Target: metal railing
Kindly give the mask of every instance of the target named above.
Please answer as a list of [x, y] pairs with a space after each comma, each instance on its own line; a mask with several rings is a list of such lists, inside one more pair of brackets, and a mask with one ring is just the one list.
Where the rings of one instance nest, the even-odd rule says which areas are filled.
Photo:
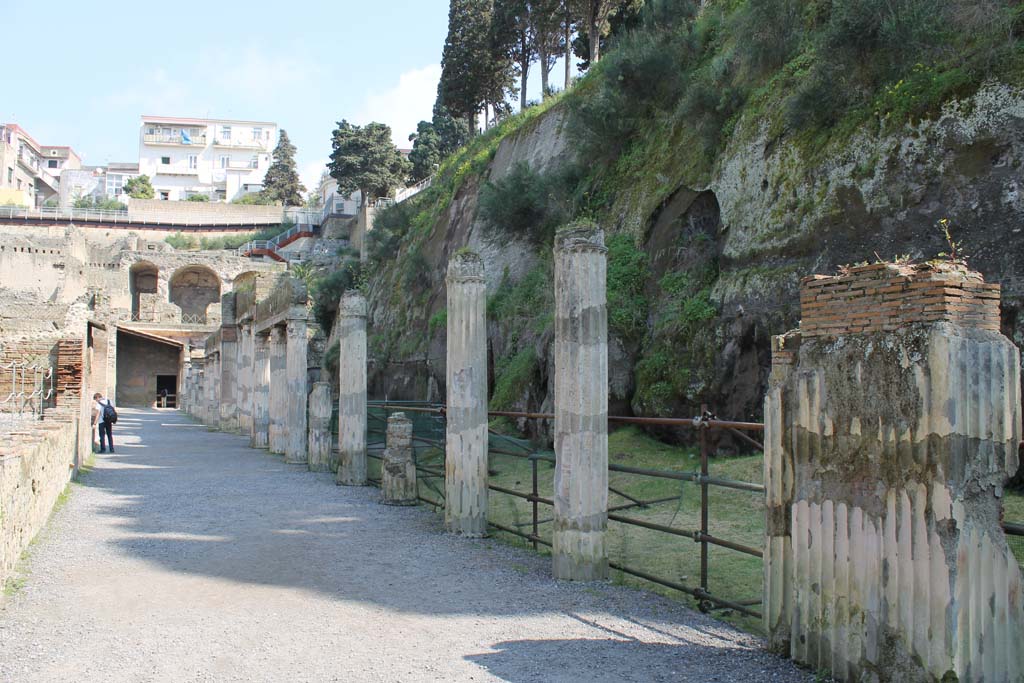
[[128, 210], [110, 210], [49, 207], [34, 208], [15, 206], [0, 206], [0, 219], [32, 221], [53, 220], [91, 222], [96, 222], [142, 226], [149, 225], [158, 225], [175, 229], [186, 229], [190, 227], [220, 228], [249, 228], [274, 226], [274, 221], [242, 217], [230, 218], [218, 213], [210, 212], [183, 213], [180, 217], [169, 214], [164, 216], [145, 215], [141, 216], [132, 216]]
[[[684, 495], [682, 491], [651, 496], [628, 490], [623, 486], [609, 486], [609, 500], [622, 500], [608, 507], [608, 521], [642, 533], [655, 532], [671, 538], [687, 538], [700, 545], [698, 584], [659, 575], [657, 569], [646, 566], [647, 557], [641, 558], [641, 567], [613, 560], [608, 565], [623, 574], [690, 595], [702, 611], [725, 609], [758, 619], [761, 614], [754, 608], [762, 602], [761, 594], [730, 599], [712, 593], [708, 584], [711, 575], [710, 548], [718, 548], [761, 560], [763, 548], [711, 534], [710, 493], [712, 487], [745, 493], [764, 494], [763, 484], [710, 475], [709, 467], [711, 446], [708, 434], [712, 431], [727, 432], [754, 449], [763, 451], [762, 444], [746, 432], [763, 432], [763, 424], [720, 420], [703, 407], [701, 415], [691, 419], [609, 416], [609, 424], [670, 426], [697, 429], [700, 446], [698, 471], [664, 470], [609, 462], [608, 472], [656, 481], [690, 483], [700, 488], [699, 522], [692, 529], [675, 526], [675, 513], [667, 525], [661, 518], [666, 504], [675, 502], [681, 508]], [[491, 475], [488, 485], [489, 490], [527, 502], [531, 516], [524, 522], [501, 523], [492, 518], [488, 522], [492, 528], [525, 540], [535, 549], [551, 546], [550, 533], [541, 531], [553, 522], [553, 516], [540, 517], [540, 506], [553, 507], [553, 499], [542, 495], [539, 466], [544, 463], [552, 473], [555, 460], [554, 453], [540, 451], [525, 442], [490, 431]], [[417, 470], [429, 495], [420, 495], [420, 500], [441, 509], [444, 505], [444, 406], [415, 402], [371, 402], [369, 406], [368, 456], [377, 460], [382, 458], [387, 415], [388, 411], [402, 411], [412, 415], [428, 416], [427, 427], [415, 429], [413, 439]], [[528, 463], [530, 488], [526, 491], [496, 482], [494, 460], [495, 454]], [[488, 417], [533, 420], [553, 420], [553, 414], [504, 411], [490, 411]], [[511, 478], [525, 479], [525, 473], [518, 473]], [[546, 475], [543, 487], [552, 487]]]
[[397, 190], [395, 194], [395, 202], [402, 202], [412, 197], [431, 186], [434, 176], [430, 176], [425, 179], [409, 187]]
[[144, 134], [143, 139], [144, 143], [153, 144], [175, 144], [187, 146], [206, 146], [208, 138], [206, 134], [190, 135], [190, 142], [185, 142], [183, 136], [179, 133], [171, 134]]
[[42, 419], [44, 411], [55, 396], [55, 374], [52, 367], [36, 363], [14, 361], [0, 365], [0, 375], [8, 385], [9, 390], [6, 396], [0, 400], [0, 428], [9, 429], [24, 423]]

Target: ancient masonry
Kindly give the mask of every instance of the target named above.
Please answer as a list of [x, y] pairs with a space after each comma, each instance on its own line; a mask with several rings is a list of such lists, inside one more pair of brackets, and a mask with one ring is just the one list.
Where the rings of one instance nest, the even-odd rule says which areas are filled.
[[1020, 681], [1024, 675], [1024, 620], [1021, 573], [1000, 526], [1002, 485], [1017, 468], [1017, 447], [1021, 440], [1020, 353], [999, 331], [999, 289], [960, 265], [898, 266], [882, 264], [855, 268], [838, 277], [813, 277], [803, 280], [801, 329], [775, 339], [771, 385], [766, 401], [767, 540], [765, 554], [765, 620], [772, 647], [815, 669], [829, 669], [840, 680]]

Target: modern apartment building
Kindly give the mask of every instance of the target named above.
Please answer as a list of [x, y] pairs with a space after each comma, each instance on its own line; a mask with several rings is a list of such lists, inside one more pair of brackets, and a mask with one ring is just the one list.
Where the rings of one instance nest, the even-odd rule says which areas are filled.
[[70, 147], [39, 145], [20, 125], [7, 123], [0, 125], [0, 204], [13, 204], [36, 207], [57, 194], [60, 174], [66, 169], [81, 169], [81, 159]]
[[278, 132], [277, 124], [270, 122], [149, 116], [143, 116], [141, 122], [138, 173], [150, 176], [158, 200], [185, 200], [195, 194], [205, 194], [212, 200], [232, 201], [246, 194], [262, 190], [264, 176], [270, 164], [272, 151], [277, 142]]

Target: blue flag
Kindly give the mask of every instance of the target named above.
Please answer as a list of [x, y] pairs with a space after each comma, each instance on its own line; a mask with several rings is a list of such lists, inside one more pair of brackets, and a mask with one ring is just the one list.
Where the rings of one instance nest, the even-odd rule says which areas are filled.
[[181, 138], [182, 144], [190, 144], [192, 143], [190, 135], [188, 131], [184, 129], [181, 129]]

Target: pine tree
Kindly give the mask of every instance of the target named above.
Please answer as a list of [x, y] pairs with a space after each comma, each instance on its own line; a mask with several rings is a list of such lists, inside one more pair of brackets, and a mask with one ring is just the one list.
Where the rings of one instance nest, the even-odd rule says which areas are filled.
[[476, 131], [476, 118], [487, 96], [491, 79], [490, 32], [492, 0], [451, 0], [448, 31], [442, 55], [442, 73], [439, 85], [439, 98], [442, 105], [455, 116], [466, 118], [471, 130]]
[[306, 189], [300, 181], [297, 171], [294, 156], [297, 149], [290, 141], [286, 132], [283, 128], [280, 132], [279, 141], [273, 152], [273, 160], [265, 175], [262, 193], [263, 197], [273, 202], [279, 202], [285, 206], [301, 206], [303, 202], [301, 194]]
[[143, 174], [127, 179], [124, 183], [123, 190], [129, 197], [137, 199], [153, 199], [155, 196], [155, 191], [148, 175]]
[[440, 163], [467, 142], [469, 138], [469, 130], [464, 120], [454, 118], [439, 104], [435, 104], [432, 121], [421, 121], [418, 125], [416, 133], [409, 136], [414, 146], [408, 157], [413, 167], [409, 178], [414, 182], [418, 182], [433, 174]]
[[392, 190], [403, 183], [409, 171], [410, 164], [400, 153], [391, 140], [391, 129], [387, 125], [374, 122], [361, 127], [342, 120], [332, 134], [332, 152], [328, 166], [331, 177], [337, 181], [339, 194], [347, 195], [360, 190], [364, 202], [380, 197], [389, 196]]
[[[531, 15], [531, 2], [527, 0], [495, 0], [491, 25], [492, 57], [495, 69], [500, 72], [505, 65], [510, 66], [514, 64], [520, 80], [520, 108], [525, 109], [527, 105], [527, 90], [530, 65], [537, 59], [537, 47], [534, 37], [534, 26]], [[508, 74], [514, 79], [515, 72]], [[501, 75], [497, 79], [500, 87]]]
[[564, 0], [531, 0], [531, 23], [538, 61], [541, 69], [542, 97], [547, 98], [551, 91], [549, 83], [551, 70], [564, 48], [565, 40], [563, 36], [564, 10], [563, 10]]

